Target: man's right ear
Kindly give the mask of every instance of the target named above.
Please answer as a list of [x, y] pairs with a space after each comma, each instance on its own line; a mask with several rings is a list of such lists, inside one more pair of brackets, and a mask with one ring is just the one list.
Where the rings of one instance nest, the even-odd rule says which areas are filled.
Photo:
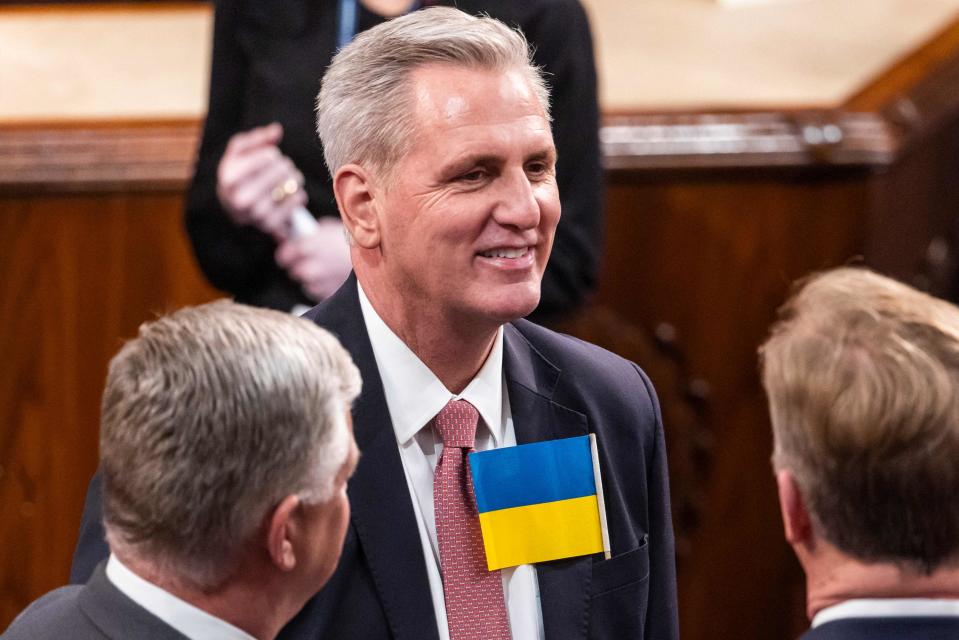
[[266, 545], [268, 553], [273, 564], [282, 571], [287, 572], [292, 571], [297, 565], [296, 549], [293, 541], [297, 538], [296, 529], [299, 525], [296, 514], [302, 502], [299, 497], [291, 494], [285, 497], [267, 518], [266, 529]]
[[344, 225], [356, 245], [369, 249], [376, 248], [380, 242], [380, 223], [370, 176], [364, 168], [356, 164], [347, 164], [340, 168], [333, 177], [333, 186], [335, 195]]
[[798, 484], [791, 470], [781, 469], [776, 472], [778, 493], [786, 540], [793, 545], [807, 545], [812, 542], [813, 532], [811, 518]]

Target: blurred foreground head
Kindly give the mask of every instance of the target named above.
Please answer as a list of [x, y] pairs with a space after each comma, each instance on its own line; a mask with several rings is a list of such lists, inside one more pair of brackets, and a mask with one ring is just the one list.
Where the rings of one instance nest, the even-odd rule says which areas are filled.
[[[780, 311], [781, 317], [761, 351], [763, 383], [768, 395], [774, 438], [774, 462], [787, 536], [813, 583], [826, 575], [849, 584], [831, 591], [863, 596], [871, 590], [906, 597], [914, 586], [920, 591], [941, 589], [937, 578], [954, 571], [959, 554], [959, 308], [865, 269], [843, 268], [809, 277]], [[888, 585], [878, 576], [871, 576], [872, 587], [856, 584], [874, 567], [895, 578]], [[810, 593], [810, 612], [815, 612], [816, 593]], [[946, 585], [959, 593], [954, 577]], [[842, 567], [858, 569], [843, 574]]]
[[[112, 553], [144, 576], [177, 593], [211, 593], [234, 581], [276, 574], [306, 598], [320, 588], [336, 566], [349, 513], [344, 486], [356, 458], [348, 410], [360, 387], [359, 373], [344, 348], [330, 334], [310, 322], [286, 314], [222, 301], [181, 310], [141, 326], [138, 336], [126, 344], [111, 362], [103, 399], [100, 448], [104, 487], [104, 522]], [[279, 518], [288, 528], [273, 532]]]

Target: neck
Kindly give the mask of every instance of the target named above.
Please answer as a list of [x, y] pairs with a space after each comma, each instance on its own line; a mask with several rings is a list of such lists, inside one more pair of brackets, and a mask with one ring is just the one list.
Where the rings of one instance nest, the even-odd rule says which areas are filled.
[[959, 598], [959, 566], [942, 567], [930, 574], [904, 568], [891, 563], [866, 563], [855, 559], [830, 546], [819, 551], [816, 559], [802, 561], [807, 575], [807, 615], [811, 619], [821, 610], [848, 600], [863, 598], [919, 598], [950, 599]]
[[495, 341], [500, 325], [487, 321], [480, 321], [435, 309], [429, 304], [390, 305], [388, 300], [396, 300], [395, 296], [387, 297], [379, 295], [377, 289], [364, 287], [364, 292], [377, 313], [384, 322], [437, 377], [451, 393], [461, 393], [483, 366]]
[[124, 565], [139, 576], [189, 604], [242, 630], [259, 640], [273, 640], [287, 621], [292, 618], [303, 605], [303, 601], [296, 601], [280, 588], [275, 575], [252, 567], [242, 566], [224, 583], [212, 589], [207, 590], [199, 588], [188, 581], [158, 569], [154, 564], [128, 558], [120, 558]]

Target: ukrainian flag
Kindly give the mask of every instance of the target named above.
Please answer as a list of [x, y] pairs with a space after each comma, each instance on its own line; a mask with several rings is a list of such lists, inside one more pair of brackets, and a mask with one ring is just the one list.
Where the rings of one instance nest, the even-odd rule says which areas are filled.
[[601, 552], [610, 552], [594, 434], [584, 436], [529, 444], [473, 453], [469, 457], [473, 483], [489, 570]]

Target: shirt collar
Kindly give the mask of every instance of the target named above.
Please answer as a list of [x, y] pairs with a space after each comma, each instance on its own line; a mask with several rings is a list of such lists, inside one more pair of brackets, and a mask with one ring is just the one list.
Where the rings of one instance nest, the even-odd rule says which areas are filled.
[[848, 600], [821, 610], [813, 617], [812, 628], [840, 619], [890, 617], [959, 617], [959, 599], [898, 598], [866, 598]]
[[242, 630], [194, 606], [140, 577], [124, 565], [115, 555], [110, 554], [106, 568], [106, 575], [115, 587], [144, 609], [183, 635], [194, 640], [209, 638], [216, 638], [224, 640], [257, 640]]
[[409, 441], [452, 399], [468, 400], [477, 410], [497, 446], [502, 444], [505, 433], [503, 422], [503, 326], [498, 329], [491, 351], [480, 370], [460, 395], [453, 394], [418, 357], [385, 323], [373, 307], [362, 288], [358, 283], [359, 300], [363, 317], [372, 346], [397, 440], [402, 445]]

